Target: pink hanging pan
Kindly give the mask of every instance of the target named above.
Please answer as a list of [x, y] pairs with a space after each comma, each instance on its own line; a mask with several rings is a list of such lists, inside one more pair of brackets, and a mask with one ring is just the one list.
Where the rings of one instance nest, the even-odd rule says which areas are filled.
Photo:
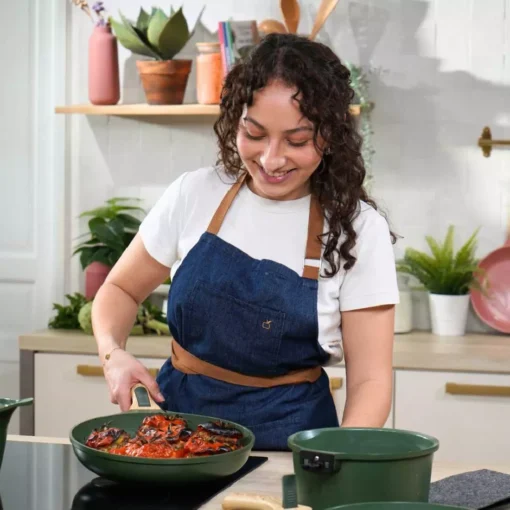
[[476, 313], [483, 322], [499, 332], [506, 333], [510, 333], [510, 216], [507, 225], [506, 241], [504, 245], [489, 254], [480, 261], [479, 266], [482, 271], [479, 280], [486, 289], [484, 294], [474, 288], [471, 292], [471, 302]]

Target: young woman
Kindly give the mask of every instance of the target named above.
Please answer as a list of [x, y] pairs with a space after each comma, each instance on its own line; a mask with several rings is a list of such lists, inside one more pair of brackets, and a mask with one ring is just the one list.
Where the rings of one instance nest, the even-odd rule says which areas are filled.
[[[394, 303], [399, 302], [391, 231], [363, 187], [365, 172], [360, 152], [361, 142], [348, 109], [353, 99], [348, 70], [328, 47], [298, 36], [275, 34], [263, 39], [248, 60], [235, 66], [225, 80], [220, 115], [214, 127], [219, 142], [219, 161], [213, 167], [186, 171], [172, 183], [144, 220], [138, 234], [95, 297], [92, 324], [112, 401], [125, 411], [130, 405], [130, 387], [142, 381], [163, 409], [208, 415], [237, 422], [249, 427], [256, 436], [255, 449], [287, 449], [287, 437], [295, 431], [340, 425], [323, 366], [345, 359], [347, 375], [347, 399], [341, 426], [379, 427], [384, 425], [391, 407]], [[172, 356], [164, 363], [156, 382], [139, 362], [124, 349], [139, 304], [170, 274], [172, 278], [167, 314], [172, 337]]]

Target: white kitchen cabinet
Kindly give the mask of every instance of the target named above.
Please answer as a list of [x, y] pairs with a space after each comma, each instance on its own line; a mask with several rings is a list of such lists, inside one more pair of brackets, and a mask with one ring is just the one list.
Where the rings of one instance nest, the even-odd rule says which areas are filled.
[[508, 462], [508, 425], [510, 421], [510, 375], [402, 370], [396, 370], [395, 413], [395, 428], [411, 430], [434, 436], [440, 441], [440, 446], [435, 455], [435, 460], [471, 464], [495, 464]]
[[[326, 367], [325, 369], [330, 379], [330, 388], [332, 392], [340, 423], [341, 422], [346, 401], [346, 371], [344, 367]], [[386, 428], [393, 428], [393, 404], [388, 417], [388, 418], [384, 426]]]
[[[82, 421], [96, 417], [120, 412], [119, 407], [111, 403], [107, 386], [98, 357], [94, 355], [90, 355], [47, 353], [36, 353], [34, 372], [35, 435], [50, 437], [68, 437], [72, 427]], [[137, 357], [149, 369], [160, 369], [165, 359]]]

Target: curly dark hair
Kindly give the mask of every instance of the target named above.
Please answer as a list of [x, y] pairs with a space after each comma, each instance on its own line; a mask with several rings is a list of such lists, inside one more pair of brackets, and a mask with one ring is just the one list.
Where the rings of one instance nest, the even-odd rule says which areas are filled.
[[[217, 164], [221, 164], [228, 176], [236, 177], [245, 170], [236, 145], [236, 137], [244, 105], [251, 106], [254, 93], [275, 79], [297, 90], [294, 97], [299, 103], [302, 114], [314, 124], [314, 144], [319, 152], [318, 137], [322, 137], [328, 150], [324, 152], [321, 163], [311, 178], [311, 191], [317, 196], [330, 230], [324, 234], [324, 256], [332, 270], [326, 272], [326, 277], [331, 277], [339, 271], [338, 255], [345, 260], [344, 270], [354, 267], [357, 258], [351, 253], [356, 241], [356, 233], [352, 224], [359, 212], [360, 199], [377, 210], [376, 205], [363, 186], [366, 173], [361, 153], [362, 139], [356, 129], [355, 122], [350, 113], [350, 107], [355, 95], [350, 83], [350, 73], [333, 51], [325, 45], [294, 34], [269, 34], [262, 39], [246, 58], [235, 65], [226, 77], [221, 96], [220, 114], [214, 126], [218, 141], [219, 151]], [[345, 239], [339, 247], [341, 232], [345, 232]], [[396, 237], [391, 232], [392, 243]]]

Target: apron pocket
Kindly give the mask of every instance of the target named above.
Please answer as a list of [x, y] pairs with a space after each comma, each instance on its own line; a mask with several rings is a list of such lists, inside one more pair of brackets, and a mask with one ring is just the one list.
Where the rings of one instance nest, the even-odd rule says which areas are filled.
[[285, 314], [279, 311], [249, 303], [228, 294], [211, 289], [206, 283], [198, 280], [193, 290], [190, 306], [188, 328], [190, 344], [186, 342], [194, 354], [204, 360], [222, 367], [249, 375], [272, 375], [277, 373], [281, 341], [284, 328]]

